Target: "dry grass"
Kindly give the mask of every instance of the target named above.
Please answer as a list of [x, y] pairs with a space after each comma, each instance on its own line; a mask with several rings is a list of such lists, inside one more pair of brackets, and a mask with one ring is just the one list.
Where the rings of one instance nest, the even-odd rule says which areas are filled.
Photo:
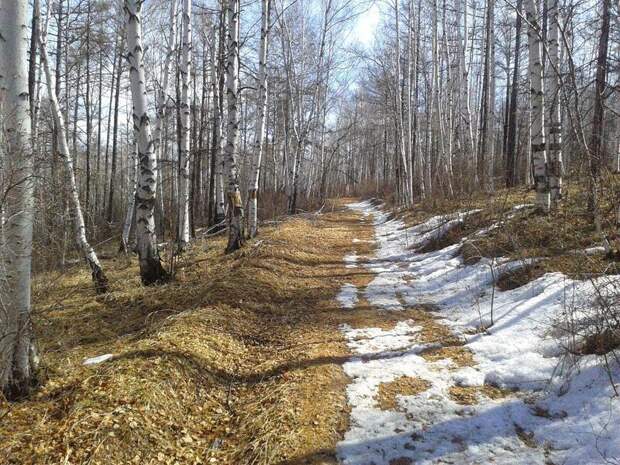
[[[394, 215], [402, 219], [407, 226], [418, 224], [438, 214], [447, 214], [465, 210], [478, 209], [482, 211], [467, 218], [463, 224], [450, 231], [447, 235], [425, 247], [424, 251], [436, 250], [459, 242], [466, 237], [471, 237], [459, 250], [466, 264], [474, 264], [482, 257], [506, 257], [516, 260], [539, 259], [535, 266], [526, 267], [511, 275], [507, 275], [499, 284], [501, 290], [513, 289], [523, 285], [547, 272], [559, 271], [572, 278], [586, 279], [594, 275], [619, 273], [620, 235], [616, 221], [617, 200], [620, 194], [620, 176], [606, 175], [601, 182], [600, 203], [602, 235], [597, 235], [587, 210], [587, 186], [582, 183], [569, 180], [565, 182], [563, 199], [557, 208], [548, 215], [543, 215], [530, 208], [513, 211], [513, 206], [534, 203], [534, 191], [524, 188], [500, 189], [491, 194], [481, 193], [459, 199], [430, 199], [414, 205], [411, 209], [394, 208]], [[603, 254], [589, 255], [574, 252], [602, 244], [603, 236], [609, 239], [613, 251], [608, 257]], [[472, 236], [475, 232], [494, 224], [499, 225], [483, 236]]]
[[[466, 258], [472, 260], [478, 255], [489, 257], [505, 256], [515, 259], [542, 258], [531, 276], [530, 280], [545, 272], [560, 271], [569, 276], [581, 279], [596, 274], [618, 273], [618, 268], [615, 258], [602, 255], [587, 256], [573, 253], [595, 245], [600, 245], [603, 237], [597, 235], [586, 209], [587, 187], [579, 183], [568, 183], [564, 190], [565, 195], [558, 208], [548, 215], [542, 215], [530, 209], [520, 210], [512, 219], [508, 219], [499, 227], [483, 237], [477, 238], [473, 247], [463, 251]], [[602, 235], [606, 237], [617, 237], [617, 229], [615, 213], [617, 207], [618, 177], [608, 176], [603, 179], [600, 200]]]
[[[332, 301], [341, 284], [349, 281], [352, 270], [343, 267], [341, 256], [359, 246], [358, 254], [366, 253], [364, 243], [352, 244], [353, 236], [363, 239], [372, 233], [354, 214], [338, 208], [318, 217], [298, 218], [261, 231], [261, 237], [236, 254], [224, 256], [222, 240], [196, 243], [178, 263], [176, 281], [157, 288], [141, 287], [135, 259], [116, 258], [104, 262], [112, 284], [110, 295], [95, 297], [87, 273], [80, 269], [65, 275], [49, 273], [37, 277], [35, 291], [35, 324], [44, 362], [41, 384], [30, 398], [18, 403], [0, 405], [0, 435], [5, 463], [18, 465], [71, 463], [98, 464], [165, 463], [276, 464], [305, 458], [303, 463], [329, 463], [335, 443], [346, 428], [347, 406], [344, 391], [347, 380], [339, 365], [349, 354], [337, 326], [340, 321]], [[112, 360], [90, 367], [81, 365], [84, 358], [106, 353], [116, 354]]]
[[446, 359], [451, 359], [455, 368], [460, 368], [468, 366], [474, 366], [475, 362], [471, 351], [463, 346], [444, 346], [436, 348], [434, 347], [423, 351], [420, 355], [426, 360], [430, 362], [434, 362]]
[[485, 384], [481, 386], [451, 386], [449, 389], [449, 395], [452, 400], [461, 405], [474, 405], [479, 403], [481, 397], [486, 397], [495, 400], [502, 399], [512, 394], [512, 391]]
[[430, 382], [421, 378], [405, 376], [402, 376], [390, 382], [380, 384], [375, 399], [381, 410], [389, 411], [398, 409], [397, 396], [414, 396], [428, 390], [431, 386]]

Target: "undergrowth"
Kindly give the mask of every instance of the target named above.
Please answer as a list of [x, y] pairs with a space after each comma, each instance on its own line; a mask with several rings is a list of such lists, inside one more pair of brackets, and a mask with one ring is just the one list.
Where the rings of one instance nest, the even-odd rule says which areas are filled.
[[[612, 355], [620, 345], [620, 289], [612, 277], [620, 272], [620, 238], [617, 215], [620, 181], [616, 175], [608, 174], [602, 180], [600, 192], [601, 232], [597, 233], [587, 208], [587, 186], [583, 183], [569, 180], [564, 184], [563, 198], [549, 215], [542, 214], [534, 208], [535, 194], [531, 189], [521, 188], [497, 190], [491, 194], [478, 194], [458, 199], [430, 199], [416, 204], [411, 208], [393, 208], [396, 215], [408, 226], [419, 224], [436, 215], [447, 215], [457, 211], [480, 210], [466, 218], [463, 222], [424, 246], [419, 252], [428, 252], [441, 249], [454, 244], [462, 244], [458, 252], [466, 266], [474, 264], [483, 259], [507, 259], [523, 263], [512, 271], [497, 274], [495, 284], [500, 291], [514, 290], [548, 273], [560, 272], [568, 278], [596, 282], [595, 306], [587, 306], [567, 303], [567, 321], [558, 322], [567, 344], [567, 352], [578, 354]], [[609, 250], [604, 250], [605, 241]]]

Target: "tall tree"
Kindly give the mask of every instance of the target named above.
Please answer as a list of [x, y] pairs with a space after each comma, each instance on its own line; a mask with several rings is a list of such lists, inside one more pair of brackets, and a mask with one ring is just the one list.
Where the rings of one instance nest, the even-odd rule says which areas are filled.
[[228, 206], [228, 243], [225, 251], [231, 252], [240, 248], [244, 244], [243, 223], [244, 211], [239, 186], [239, 176], [237, 164], [237, 158], [239, 147], [239, 112], [238, 108], [239, 96], [239, 0], [228, 0], [227, 6], [228, 26], [227, 35], [228, 53], [226, 67], [227, 106], [228, 110], [227, 129], [227, 138], [224, 153], [225, 170], [227, 175], [227, 187], [226, 191]]
[[395, 83], [396, 107], [396, 123], [398, 140], [397, 141], [401, 184], [400, 188], [401, 194], [401, 202], [404, 204], [410, 204], [412, 200], [410, 177], [409, 179], [407, 156], [405, 150], [405, 134], [403, 121], [404, 117], [403, 103], [401, 86], [402, 78], [400, 32], [400, 11], [399, 4], [400, 0], [395, 0], [395, 32], [396, 36], [395, 49], [396, 80]]
[[494, 98], [494, 43], [495, 39], [494, 24], [495, 0], [487, 0], [486, 17], [484, 56], [484, 63], [482, 93], [480, 124], [480, 131], [477, 166], [478, 170], [478, 178], [481, 184], [484, 188], [491, 187], [493, 174], [489, 167], [493, 162], [494, 153], [493, 142], [494, 106], [495, 105]]
[[257, 110], [254, 139], [254, 156], [252, 160], [252, 164], [250, 180], [250, 187], [248, 191], [248, 233], [250, 237], [256, 236], [258, 229], [257, 201], [262, 158], [267, 108], [267, 63], [269, 23], [269, 15], [270, 5], [269, 0], [261, 0], [261, 35], [259, 51], [259, 65], [257, 81], [257, 86], [258, 92], [256, 104]]
[[537, 206], [544, 212], [548, 212], [550, 208], [550, 200], [549, 185], [547, 173], [547, 160], [545, 142], [545, 126], [544, 122], [545, 112], [545, 100], [542, 55], [542, 35], [540, 25], [540, 15], [536, 0], [525, 0], [526, 17], [528, 24], [528, 39], [530, 84], [531, 128], [531, 148], [535, 187], [537, 195], [536, 200]]
[[588, 209], [598, 232], [601, 228], [600, 222], [598, 194], [599, 181], [603, 151], [604, 111], [604, 94], [606, 86], [608, 61], [607, 60], [609, 41], [611, 0], [603, 0], [602, 4], [600, 37], [598, 45], [595, 82], [594, 108], [592, 126], [592, 132], [589, 147], [589, 178], [590, 180], [588, 202]]
[[2, 35], [0, 43], [0, 95], [3, 101], [2, 118], [7, 157], [3, 166], [10, 185], [8, 192], [4, 193], [6, 217], [0, 237], [0, 250], [4, 259], [2, 263], [4, 277], [0, 282], [0, 372], [0, 389], [7, 398], [15, 398], [26, 394], [33, 382], [38, 361], [30, 317], [31, 307], [31, 264], [33, 221], [33, 165], [31, 139], [31, 122], [29, 112], [28, 63], [27, 55], [29, 42], [28, 27], [28, 3], [20, 1], [2, 1], [0, 5], [0, 28]]
[[180, 158], [179, 181], [179, 211], [178, 240], [179, 248], [183, 249], [190, 241], [190, 194], [189, 189], [190, 179], [190, 131], [191, 111], [190, 88], [192, 57], [192, 31], [191, 27], [192, 17], [192, 0], [183, 0], [182, 11], [182, 52], [180, 69], [182, 86], [180, 104]]
[[516, 185], [517, 181], [517, 114], [518, 94], [520, 70], [521, 39], [522, 19], [522, 4], [523, 0], [519, 0], [516, 7], [515, 42], [514, 66], [510, 92], [510, 98], [508, 112], [508, 125], [506, 147], [506, 160], [505, 181], [506, 187], [512, 187]]
[[547, 150], [548, 148], [548, 170], [551, 205], [555, 207], [562, 194], [562, 124], [560, 90], [560, 72], [561, 68], [559, 46], [559, 0], [547, 0], [547, 12], [549, 25], [547, 37], [548, 43], [549, 67], [549, 80], [548, 105], [549, 117]]
[[123, 225], [120, 248], [120, 250], [126, 254], [129, 252], [129, 239], [134, 216], [135, 210], [135, 197], [138, 183], [139, 165], [139, 161], [137, 151], [137, 147], [135, 145], [130, 158], [129, 175], [129, 188], [127, 191], [127, 208]]
[[143, 284], [150, 285], [166, 281], [169, 277], [162, 265], [157, 246], [155, 226], [154, 210], [157, 190], [157, 173], [158, 169], [157, 160], [155, 156], [147, 107], [146, 81], [143, 58], [141, 13], [143, 2], [139, 0], [125, 0], [124, 5], [128, 51], [127, 58], [129, 63], [130, 80], [133, 108], [133, 121], [135, 136], [138, 148], [139, 166], [139, 180], [136, 195], [136, 235], [141, 277]]
[[69, 149], [66, 127], [55, 90], [54, 77], [51, 72], [47, 50], [47, 28], [51, 10], [52, 2], [49, 3], [44, 28], [39, 32], [41, 62], [46, 76], [48, 97], [55, 124], [58, 131], [58, 146], [59, 154], [64, 163], [66, 180], [73, 219], [76, 244], [90, 268], [95, 288], [97, 293], [104, 293], [108, 291], [108, 281], [96, 254], [86, 237], [86, 229], [75, 175], [73, 157]]

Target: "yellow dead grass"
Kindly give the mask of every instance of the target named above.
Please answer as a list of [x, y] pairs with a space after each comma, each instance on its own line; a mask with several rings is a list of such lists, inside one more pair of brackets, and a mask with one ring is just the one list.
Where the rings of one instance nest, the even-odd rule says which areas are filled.
[[402, 376], [388, 383], [381, 383], [379, 386], [378, 392], [375, 399], [382, 410], [398, 410], [397, 396], [413, 396], [421, 393], [427, 390], [431, 387], [431, 383], [429, 381], [416, 377]]
[[482, 396], [495, 400], [504, 398], [512, 394], [512, 391], [485, 384], [481, 386], [451, 386], [449, 389], [449, 396], [456, 402], [462, 405], [474, 405], [479, 403], [481, 395]]
[[[140, 286], [136, 261], [119, 258], [105, 262], [113, 290], [106, 296], [95, 297], [86, 272], [79, 270], [63, 275], [51, 273], [37, 276], [35, 292], [35, 324], [44, 362], [41, 385], [30, 398], [18, 403], [0, 405], [0, 438], [4, 461], [9, 464], [191, 464], [195, 463], [248, 464], [293, 463], [303, 457], [304, 463], [333, 462], [333, 447], [346, 427], [348, 412], [344, 393], [347, 380], [339, 365], [349, 354], [337, 326], [340, 321], [333, 299], [343, 282], [363, 278], [364, 271], [343, 268], [342, 255], [357, 248], [358, 254], [369, 253], [368, 244], [353, 244], [352, 238], [369, 239], [373, 229], [336, 205], [334, 211], [317, 217], [291, 219], [276, 227], [262, 229], [260, 238], [236, 254], [224, 257], [222, 240], [196, 243], [178, 263], [177, 280], [167, 285], [149, 289]], [[112, 360], [90, 367], [81, 365], [84, 358], [106, 353], [116, 354]]]

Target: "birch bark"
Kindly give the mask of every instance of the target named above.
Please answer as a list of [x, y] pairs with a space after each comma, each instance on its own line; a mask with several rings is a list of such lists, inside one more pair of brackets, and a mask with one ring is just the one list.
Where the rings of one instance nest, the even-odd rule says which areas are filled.
[[0, 29], [2, 38], [0, 45], [0, 99], [7, 158], [3, 167], [12, 187], [6, 195], [6, 213], [0, 247], [3, 257], [4, 276], [0, 279], [0, 389], [7, 398], [16, 398], [27, 393], [33, 381], [38, 362], [30, 318], [31, 304], [31, 266], [33, 215], [33, 165], [31, 139], [31, 122], [29, 112], [27, 53], [29, 41], [28, 32], [28, 2], [6, 1], [0, 2]]
[[127, 194], [127, 209], [123, 227], [121, 243], [121, 249], [126, 255], [129, 251], [129, 238], [135, 210], [135, 197], [138, 183], [139, 163], [136, 143], [134, 145], [134, 150], [131, 157], [130, 176], [130, 187]]
[[539, 12], [535, 0], [525, 0], [526, 18], [528, 22], [528, 38], [530, 83], [531, 127], [531, 144], [533, 171], [536, 193], [536, 204], [544, 212], [548, 212], [550, 208], [550, 201], [549, 184], [547, 174], [547, 160], [545, 142], [545, 127], [544, 123], [545, 105], [542, 59], [542, 44], [540, 33]]
[[108, 281], [96, 254], [93, 248], [89, 243], [86, 236], [86, 229], [75, 176], [73, 157], [69, 149], [65, 121], [55, 91], [55, 78], [51, 71], [47, 49], [47, 30], [51, 9], [53, 2], [49, 2], [45, 24], [39, 35], [40, 56], [46, 79], [48, 96], [57, 132], [58, 153], [64, 163], [66, 180], [73, 219], [73, 224], [76, 242], [79, 249], [90, 267], [93, 280], [97, 294], [108, 292]]
[[562, 194], [562, 131], [560, 97], [560, 70], [559, 37], [559, 4], [558, 0], [546, 0], [549, 25], [548, 36], [548, 49], [550, 64], [549, 68], [550, 72], [549, 85], [549, 119], [548, 136], [549, 138], [547, 146], [548, 152], [548, 172], [551, 204], [555, 207]]
[[410, 178], [409, 180], [407, 157], [405, 150], [405, 135], [403, 123], [403, 104], [401, 88], [402, 74], [400, 59], [400, 52], [401, 48], [400, 41], [400, 11], [399, 4], [400, 0], [395, 0], [395, 18], [396, 40], [395, 52], [396, 56], [396, 83], [395, 87], [397, 111], [397, 128], [399, 140], [397, 144], [399, 150], [399, 154], [402, 172], [402, 188], [403, 196], [401, 200], [405, 205], [409, 205], [412, 200]]
[[215, 116], [214, 120], [215, 130], [215, 190], [215, 211], [214, 224], [219, 225], [225, 221], [224, 177], [223, 169], [224, 164], [224, 90], [226, 87], [226, 75], [224, 62], [226, 58], [227, 22], [227, 8], [223, 7], [220, 17], [220, 27], [218, 53], [219, 67], [213, 69], [214, 74], [217, 71], [219, 75], [217, 79], [217, 99], [214, 98], [214, 110]]
[[265, 126], [267, 109], [267, 64], [269, 21], [269, 0], [261, 0], [261, 37], [259, 51], [259, 66], [257, 82], [258, 93], [257, 104], [258, 116], [256, 120], [254, 140], [254, 149], [255, 155], [252, 161], [252, 165], [250, 181], [250, 187], [248, 193], [248, 233], [251, 238], [257, 235], [258, 228], [257, 201], [265, 130]]
[[179, 247], [182, 250], [190, 241], [189, 189], [190, 133], [191, 110], [190, 105], [190, 85], [192, 58], [192, 32], [191, 28], [192, 8], [192, 4], [191, 0], [183, 0], [182, 11], [183, 15], [182, 32], [182, 52], [180, 72], [182, 84], [180, 108], [180, 129], [181, 133], [180, 148], [179, 193], [179, 202], [180, 206], [178, 239]]
[[154, 151], [158, 161], [162, 159], [162, 128], [166, 118], [168, 97], [170, 64], [176, 47], [177, 25], [177, 0], [171, 0], [169, 17], [170, 25], [170, 32], [164, 64], [163, 71], [162, 85], [157, 99], [156, 118], [153, 134]]
[[141, 16], [142, 0], [125, 0], [124, 7], [128, 49], [127, 57], [130, 67], [130, 80], [133, 108], [133, 120], [135, 135], [138, 146], [138, 155], [140, 163], [140, 168], [138, 187], [136, 194], [136, 234], [141, 278], [144, 285], [151, 285], [168, 280], [168, 273], [163, 269], [157, 247], [156, 238], [154, 212], [157, 188], [157, 175], [158, 169], [151, 132], [150, 120], [147, 111], [146, 84], [143, 55]]
[[226, 79], [228, 113], [227, 118], [227, 139], [224, 154], [224, 161], [227, 178], [228, 226], [228, 242], [225, 252], [231, 252], [240, 248], [244, 244], [243, 223], [244, 214], [239, 185], [239, 177], [237, 165], [237, 156], [239, 148], [239, 117], [238, 113], [239, 85], [239, 0], [228, 0], [228, 28], [227, 35], [228, 53], [226, 67], [227, 81]]

